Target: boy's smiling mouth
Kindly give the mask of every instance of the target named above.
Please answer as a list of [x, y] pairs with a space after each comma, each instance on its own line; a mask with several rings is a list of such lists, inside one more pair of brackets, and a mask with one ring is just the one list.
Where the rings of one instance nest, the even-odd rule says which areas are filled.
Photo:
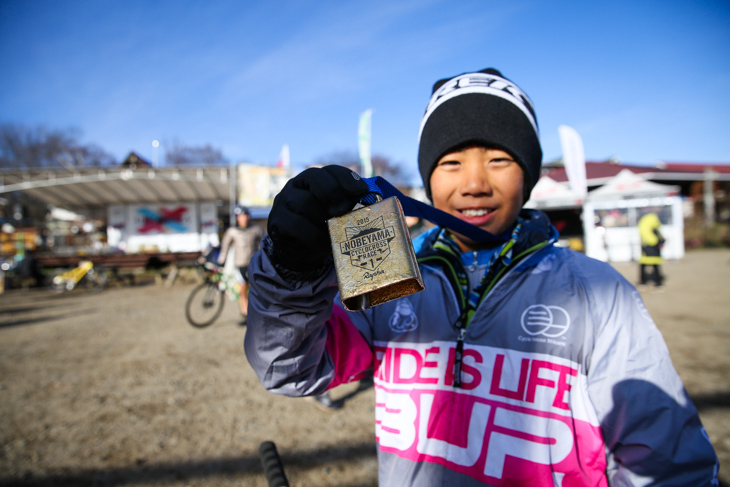
[[467, 218], [472, 218], [484, 216], [494, 211], [494, 209], [482, 208], [467, 208], [469, 209], [456, 210]]

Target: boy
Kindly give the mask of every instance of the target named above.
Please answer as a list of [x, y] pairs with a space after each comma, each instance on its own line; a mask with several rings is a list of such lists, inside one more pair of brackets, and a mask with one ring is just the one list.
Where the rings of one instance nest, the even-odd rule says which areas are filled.
[[425, 486], [528, 485], [551, 486], [716, 485], [717, 458], [668, 355], [665, 344], [634, 288], [609, 266], [555, 245], [557, 233], [543, 213], [521, 209], [539, 177], [542, 156], [535, 113], [527, 95], [493, 68], [437, 82], [421, 124], [418, 162], [426, 191], [436, 207], [502, 238], [502, 242], [483, 244], [438, 226], [414, 241], [426, 290], [361, 312], [344, 312], [339, 300], [325, 220], [348, 212], [368, 190], [356, 174], [337, 166], [306, 170], [290, 181], [276, 199], [269, 220], [269, 236], [252, 262], [251, 321], [244, 344], [248, 359], [267, 390], [292, 396], [317, 394], [374, 369], [380, 486]]

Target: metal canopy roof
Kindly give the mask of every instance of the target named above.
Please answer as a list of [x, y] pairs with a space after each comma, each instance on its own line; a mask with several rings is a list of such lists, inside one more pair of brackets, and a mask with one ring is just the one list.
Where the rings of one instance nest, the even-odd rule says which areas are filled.
[[72, 170], [56, 169], [32, 169], [20, 171], [0, 171], [0, 195], [22, 190], [31, 196], [48, 204], [70, 209], [97, 208], [120, 204], [178, 203], [187, 202], [221, 201], [225, 204], [229, 202], [232, 191], [229, 167], [180, 167], [170, 168], [128, 167], [106, 168], [77, 168]]

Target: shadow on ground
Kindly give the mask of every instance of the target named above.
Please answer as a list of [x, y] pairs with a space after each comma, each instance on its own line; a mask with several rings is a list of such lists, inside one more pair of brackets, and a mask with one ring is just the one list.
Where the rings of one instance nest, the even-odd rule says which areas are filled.
[[[49, 315], [28, 317], [14, 317], [15, 313], [4, 311], [0, 312], [0, 328], [6, 328], [19, 326], [39, 324], [44, 322], [48, 322], [68, 318], [74, 318], [83, 315], [93, 314], [97, 312], [97, 310], [91, 309], [78, 309], [74, 310], [70, 310], [68, 313], [62, 314], [54, 313]], [[10, 315], [10, 319], [5, 319], [6, 315]]]
[[[67, 470], [47, 475], [34, 475], [29, 473], [19, 478], [0, 477], [0, 486], [38, 487], [95, 486], [117, 486], [141, 484], [153, 485], [181, 481], [220, 477], [236, 478], [242, 480], [256, 478], [265, 479], [260, 459], [256, 454], [237, 457], [151, 465], [144, 464], [110, 469]], [[307, 470], [336, 465], [339, 462], [376, 458], [376, 443], [363, 443], [346, 446], [338, 446], [308, 451], [279, 451], [285, 471], [290, 467]], [[361, 484], [343, 484], [342, 487], [361, 487]]]
[[690, 396], [698, 411], [703, 412], [716, 409], [730, 409], [730, 392], [717, 392], [719, 393], [712, 394], [694, 395]]

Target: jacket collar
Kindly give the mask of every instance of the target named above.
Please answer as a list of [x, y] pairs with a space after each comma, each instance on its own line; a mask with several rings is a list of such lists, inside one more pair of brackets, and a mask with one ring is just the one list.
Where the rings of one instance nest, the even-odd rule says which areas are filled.
[[[513, 250], [516, 254], [520, 254], [525, 250], [545, 241], [552, 243], [557, 242], [559, 234], [548, 218], [546, 214], [538, 210], [530, 209], [522, 209], [518, 217], [518, 220], [522, 226]], [[420, 256], [422, 252], [427, 252], [433, 249], [433, 245], [441, 232], [441, 227], [434, 227], [414, 242], [416, 249], [416, 253]]]

